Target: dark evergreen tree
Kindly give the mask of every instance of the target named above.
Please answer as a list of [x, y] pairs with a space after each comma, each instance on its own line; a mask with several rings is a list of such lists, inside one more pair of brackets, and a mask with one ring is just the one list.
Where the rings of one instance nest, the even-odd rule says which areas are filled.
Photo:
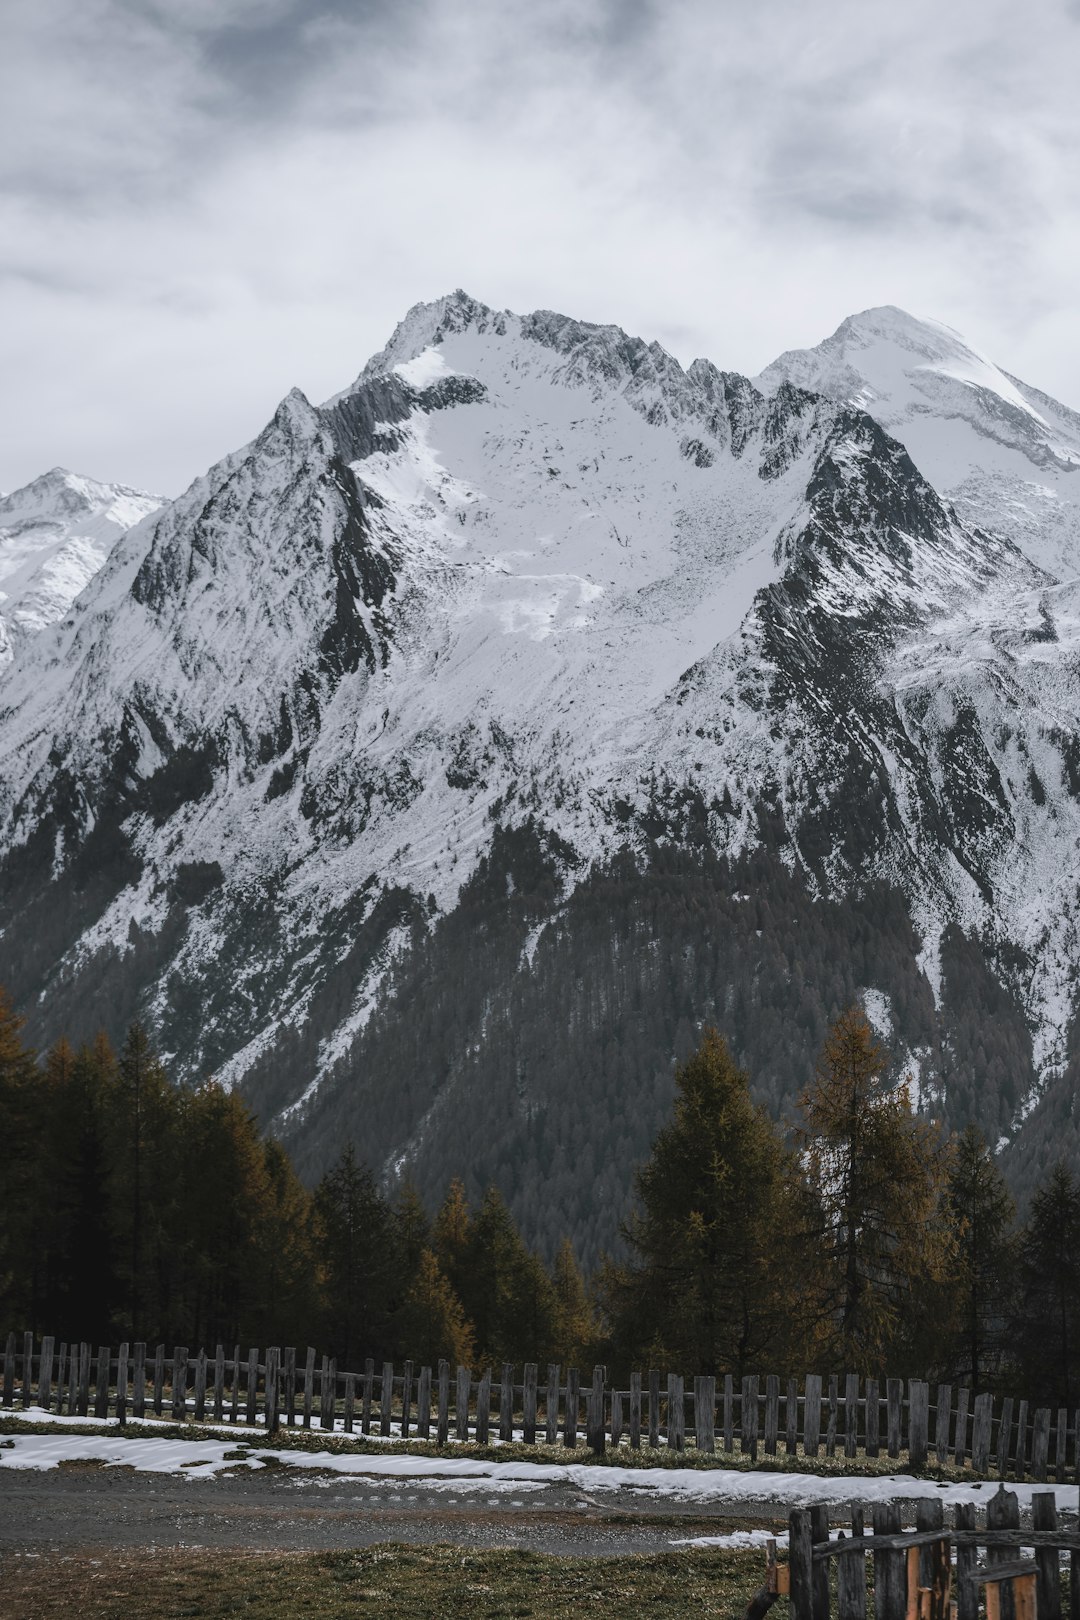
[[1020, 1236], [1020, 1311], [1013, 1331], [1024, 1383], [1034, 1400], [1073, 1410], [1080, 1396], [1080, 1178], [1063, 1163], [1057, 1163], [1034, 1196], [1029, 1219]]
[[979, 1391], [1002, 1365], [1004, 1333], [1015, 1269], [1015, 1205], [999, 1167], [978, 1128], [970, 1125], [950, 1146], [946, 1203], [953, 1234], [948, 1293], [953, 1310], [942, 1309], [942, 1318], [951, 1326], [950, 1341], [945, 1348], [950, 1372]]
[[625, 1229], [633, 1257], [628, 1266], [608, 1268], [604, 1289], [616, 1346], [694, 1372], [746, 1372], [767, 1360], [772, 1368], [786, 1364], [792, 1318], [790, 1289], [804, 1219], [795, 1164], [767, 1113], [751, 1101], [748, 1075], [736, 1065], [724, 1038], [707, 1028], [696, 1051], [676, 1070], [674, 1116], [656, 1137], [651, 1157], [636, 1176], [641, 1209]]
[[376, 1185], [370, 1170], [358, 1161], [352, 1143], [347, 1144], [335, 1167], [322, 1178], [314, 1195], [315, 1243], [319, 1257], [327, 1338], [342, 1366], [369, 1355], [380, 1357], [391, 1349], [391, 1307], [395, 1277], [394, 1230], [391, 1210]]
[[821, 1335], [820, 1351], [832, 1364], [867, 1372], [897, 1367], [926, 1334], [926, 1311], [933, 1308], [933, 1291], [948, 1270], [951, 1233], [941, 1214], [946, 1169], [941, 1133], [914, 1113], [906, 1086], [891, 1088], [885, 1083], [888, 1055], [877, 1045], [862, 1009], [851, 1007], [830, 1029], [812, 1081], [800, 1100], [803, 1119], [801, 1146], [818, 1215], [813, 1272], [808, 1279]]

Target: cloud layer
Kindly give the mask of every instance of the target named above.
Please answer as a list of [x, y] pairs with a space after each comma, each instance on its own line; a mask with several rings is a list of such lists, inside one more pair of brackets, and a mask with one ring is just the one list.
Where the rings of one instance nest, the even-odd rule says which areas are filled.
[[888, 301], [952, 323], [1012, 372], [1080, 406], [1080, 314], [1075, 289], [1080, 232], [1080, 127], [1073, 110], [1080, 7], [1047, 0], [1027, 38], [1005, 0], [911, 0], [903, 8], [877, 0], [530, 0], [9, 0], [5, 23], [8, 91], [0, 118], [0, 487], [12, 488], [55, 462], [173, 493], [226, 450], [251, 437], [294, 382], [318, 400], [345, 385], [411, 303], [461, 285], [487, 302], [522, 309], [548, 305], [660, 339], [685, 362], [700, 353], [752, 374], [782, 349], [819, 341], [853, 310]]

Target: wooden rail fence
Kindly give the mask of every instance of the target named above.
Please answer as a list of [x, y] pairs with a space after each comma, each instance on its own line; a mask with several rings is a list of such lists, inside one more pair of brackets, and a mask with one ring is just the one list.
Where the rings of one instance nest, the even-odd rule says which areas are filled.
[[[880, 1503], [868, 1509], [854, 1502], [849, 1509], [849, 1532], [830, 1540], [828, 1510], [823, 1506], [793, 1510], [789, 1520], [789, 1563], [785, 1569], [770, 1551], [766, 1586], [756, 1607], [760, 1615], [778, 1595], [789, 1595], [793, 1620], [830, 1620], [833, 1605], [829, 1561], [836, 1563], [836, 1609], [839, 1620], [867, 1620], [868, 1558], [873, 1560], [872, 1596], [874, 1620], [952, 1620], [979, 1620], [979, 1588], [986, 1589], [986, 1620], [1064, 1620], [1066, 1606], [1071, 1620], [1080, 1620], [1080, 1534], [1060, 1527], [1054, 1491], [1038, 1492], [1032, 1496], [1032, 1526], [1021, 1530], [1018, 1496], [1002, 1487], [988, 1500], [981, 1528], [975, 1504], [959, 1504], [948, 1527], [940, 1499], [916, 1503], [916, 1531], [902, 1532], [899, 1506]], [[1062, 1554], [1069, 1562], [1068, 1605], [1062, 1603]]]
[[927, 1382], [806, 1374], [802, 1379], [742, 1378], [632, 1372], [627, 1387], [612, 1387], [602, 1366], [584, 1383], [578, 1369], [526, 1362], [519, 1382], [514, 1365], [476, 1375], [469, 1368], [395, 1366], [366, 1360], [363, 1372], [345, 1371], [310, 1347], [301, 1360], [293, 1347], [191, 1353], [188, 1348], [121, 1344], [118, 1349], [9, 1334], [3, 1361], [2, 1406], [125, 1420], [129, 1417], [293, 1426], [425, 1439], [492, 1440], [587, 1446], [598, 1454], [622, 1444], [747, 1455], [903, 1457], [914, 1470], [951, 1463], [985, 1477], [1077, 1480], [1080, 1415], [1029, 1404], [940, 1383], [933, 1404]]

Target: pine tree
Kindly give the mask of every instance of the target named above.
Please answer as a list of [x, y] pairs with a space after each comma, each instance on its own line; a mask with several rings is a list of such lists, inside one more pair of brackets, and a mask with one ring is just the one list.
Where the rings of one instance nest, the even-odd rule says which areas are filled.
[[564, 1237], [557, 1252], [553, 1268], [553, 1279], [556, 1301], [556, 1354], [562, 1363], [569, 1365], [582, 1365], [587, 1359], [598, 1331], [594, 1312], [589, 1301], [587, 1289], [569, 1238]]
[[0, 988], [0, 1119], [3, 1123], [3, 1145], [0, 1162], [0, 1319], [11, 1327], [36, 1326], [32, 1225], [43, 1207], [45, 1189], [43, 1185], [38, 1086], [38, 1073], [33, 1053], [22, 1041], [23, 1020], [14, 1010], [5, 992]]
[[945, 1163], [940, 1132], [914, 1114], [907, 1087], [886, 1088], [887, 1055], [876, 1043], [864, 1013], [855, 1006], [841, 1015], [829, 1031], [811, 1083], [800, 1098], [804, 1160], [819, 1216], [813, 1282], [825, 1356], [863, 1372], [896, 1365], [910, 1342], [925, 1330], [921, 1302], [947, 1271], [950, 1233], [942, 1215]]
[[347, 1366], [358, 1356], [382, 1356], [390, 1347], [390, 1318], [394, 1273], [393, 1230], [391, 1213], [368, 1168], [358, 1162], [352, 1143], [348, 1143], [336, 1165], [322, 1178], [314, 1195], [315, 1240], [320, 1258], [324, 1313], [331, 1342], [340, 1361]]
[[474, 1336], [459, 1299], [442, 1271], [432, 1250], [426, 1247], [420, 1251], [414, 1276], [400, 1313], [397, 1332], [402, 1352], [419, 1364], [434, 1367], [441, 1357], [447, 1359], [453, 1367], [473, 1365], [475, 1353]]
[[130, 1339], [145, 1339], [168, 1330], [172, 1301], [174, 1252], [173, 1233], [180, 1163], [177, 1097], [144, 1028], [137, 1022], [131, 1026], [110, 1081], [106, 1120], [117, 1269], [127, 1301], [122, 1325]]
[[772, 1367], [784, 1364], [791, 1316], [790, 1278], [801, 1222], [795, 1165], [770, 1118], [751, 1101], [748, 1075], [737, 1067], [723, 1037], [708, 1027], [693, 1055], [676, 1070], [673, 1118], [655, 1139], [651, 1157], [636, 1176], [641, 1209], [625, 1229], [634, 1256], [628, 1267], [607, 1269], [605, 1291], [617, 1343], [695, 1372], [745, 1371], [767, 1357]]
[[540, 1259], [527, 1248], [497, 1188], [489, 1188], [475, 1217], [470, 1220], [461, 1284], [457, 1291], [475, 1331], [478, 1355], [496, 1362], [547, 1359], [556, 1349], [558, 1307], [554, 1287]]
[[1014, 1329], [1026, 1387], [1036, 1400], [1072, 1410], [1080, 1394], [1080, 1178], [1062, 1162], [1057, 1163], [1033, 1198], [1029, 1219], [1020, 1237], [1021, 1313]]
[[1015, 1246], [1012, 1235], [1016, 1207], [999, 1168], [978, 1128], [972, 1125], [952, 1142], [949, 1155], [947, 1206], [953, 1232], [953, 1256], [950, 1268], [949, 1293], [956, 1305], [953, 1351], [953, 1370], [977, 1391], [983, 1388], [990, 1368], [1000, 1364], [1003, 1346], [1001, 1341], [1015, 1264]]

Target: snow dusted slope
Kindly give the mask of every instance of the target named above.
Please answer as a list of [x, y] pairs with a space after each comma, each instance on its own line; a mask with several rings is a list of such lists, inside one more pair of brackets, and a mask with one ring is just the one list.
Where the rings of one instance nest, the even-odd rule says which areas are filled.
[[160, 498], [120, 485], [103, 483], [56, 468], [0, 500], [0, 668], [10, 662], [19, 644], [65, 615], [70, 605], [101, 566], [118, 536], [162, 504]]
[[919, 469], [967, 520], [1008, 535], [1032, 561], [1062, 579], [1080, 577], [1080, 415], [1001, 370], [950, 328], [886, 305], [847, 318], [832, 336], [813, 349], [786, 352], [769, 366], [755, 382], [768, 394], [785, 381], [866, 410], [906, 446]]
[[[700, 359], [685, 371], [657, 345], [550, 313], [495, 312], [460, 293], [413, 310], [351, 388], [319, 408], [294, 391], [258, 437], [124, 536], [66, 618], [34, 638], [0, 690], [0, 846], [5, 899], [0, 977], [35, 1007], [38, 1031], [146, 1016], [181, 1074], [241, 1080], [262, 1111], [303, 1141], [340, 1143], [343, 1105], [363, 1085], [369, 1156], [393, 1166], [418, 1153], [497, 1029], [506, 1028], [507, 1111], [533, 1121], [551, 1075], [523, 1082], [536, 1053], [514, 1049], [522, 995], [542, 998], [567, 909], [603, 871], [618, 871], [622, 895], [666, 848], [732, 864], [764, 850], [768, 870], [818, 896], [896, 895], [919, 931], [901, 975], [909, 1002], [949, 1012], [942, 949], [970, 938], [1030, 1022], [1040, 1082], [1002, 1122], [1009, 1128], [1065, 1067], [1079, 948], [1071, 853], [1080, 841], [1080, 757], [1070, 716], [1080, 710], [1080, 585], [1057, 583], [1022, 546], [951, 509], [872, 414], [784, 381], [767, 394]], [[453, 1051], [432, 1040], [378, 1088], [391, 1034], [424, 1011], [403, 987], [412, 961], [429, 990], [492, 925], [477, 895], [514, 896], [531, 871], [535, 891], [487, 984], [452, 993]], [[958, 1065], [923, 1015], [896, 1009], [900, 1037], [921, 1053], [923, 1097], [934, 1099]], [[637, 917], [621, 984], [645, 986], [667, 942]], [[738, 1011], [713, 983], [696, 992], [690, 1015]], [[617, 1017], [607, 992], [582, 1027]], [[818, 1013], [844, 990], [818, 988]]]

